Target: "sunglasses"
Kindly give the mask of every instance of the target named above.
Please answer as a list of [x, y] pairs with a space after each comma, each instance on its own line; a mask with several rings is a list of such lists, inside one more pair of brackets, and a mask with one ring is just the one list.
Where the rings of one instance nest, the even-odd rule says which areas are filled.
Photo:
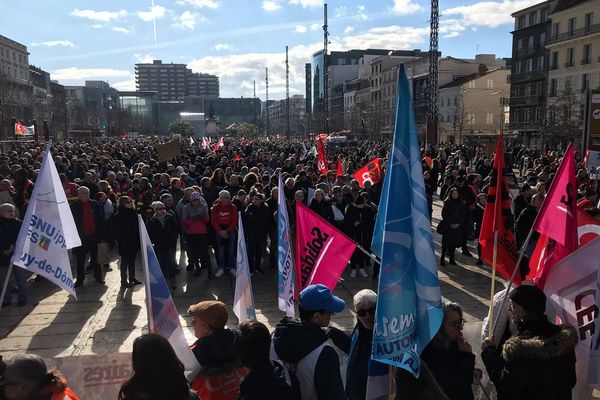
[[367, 309], [357, 310], [356, 312], [357, 316], [362, 317], [366, 316], [368, 314], [373, 316], [374, 315], [375, 315], [376, 308], [369, 308], [371, 309]]
[[162, 210], [166, 210], [165, 209], [164, 207], [160, 207], [155, 209], [158, 211]]
[[463, 319], [459, 319], [461, 320], [452, 321], [447, 323], [450, 325], [454, 328], [456, 329], [460, 329], [463, 325], [464, 327], [465, 320]]

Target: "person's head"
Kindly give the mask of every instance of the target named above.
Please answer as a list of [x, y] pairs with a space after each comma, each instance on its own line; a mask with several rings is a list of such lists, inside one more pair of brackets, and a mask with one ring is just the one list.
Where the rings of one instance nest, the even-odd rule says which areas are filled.
[[221, 190], [219, 193], [219, 198], [222, 204], [226, 205], [230, 204], [231, 198], [229, 191], [225, 190]]
[[195, 191], [192, 187], [187, 187], [183, 192], [183, 199], [186, 199], [184, 200], [189, 201], [191, 196]]
[[331, 293], [330, 289], [324, 285], [320, 284], [306, 286], [300, 293], [300, 304], [299, 308], [300, 314], [300, 319], [305, 322], [309, 322], [322, 327], [328, 327], [332, 314], [341, 312], [345, 306], [345, 301]]
[[192, 205], [192, 206], [196, 207], [200, 206], [202, 199], [201, 193], [199, 192], [193, 192], [190, 196], [190, 201]]
[[151, 206], [154, 211], [156, 215], [160, 217], [165, 215], [166, 213], [166, 208], [164, 204], [160, 201], [156, 201], [152, 203]]
[[15, 217], [15, 206], [9, 203], [5, 203], [0, 205], [0, 217], [4, 218], [5, 219], [14, 219]]
[[453, 343], [457, 343], [458, 339], [462, 332], [464, 325], [463, 312], [461, 307], [458, 303], [444, 303], [444, 318], [439, 333], [442, 337], [442, 342], [446, 342], [446, 344]]
[[302, 202], [304, 199], [304, 191], [300, 190], [297, 190], [294, 195], [294, 198], [296, 202]]
[[219, 301], [211, 300], [207, 301], [203, 301], [199, 303], [191, 305], [188, 309], [188, 313], [192, 318], [192, 324], [195, 335], [198, 339], [212, 335], [216, 331], [224, 329], [228, 319], [228, 310], [225, 304]]
[[166, 209], [172, 209], [174, 205], [174, 201], [172, 195], [169, 193], [163, 193], [160, 197], [160, 201], [165, 205]]
[[522, 323], [532, 318], [544, 316], [546, 305], [546, 297], [543, 291], [536, 286], [522, 285], [512, 291], [509, 296], [508, 310], [512, 320], [516, 324]]
[[542, 205], [544, 201], [545, 197], [543, 194], [538, 193], [532, 196], [531, 202], [532, 206], [539, 210]]
[[367, 289], [363, 289], [354, 295], [353, 300], [354, 309], [360, 322], [365, 328], [369, 330], [373, 330], [375, 318], [375, 314], [377, 298], [377, 294], [373, 290]]
[[235, 343], [241, 364], [251, 369], [264, 365], [268, 365], [270, 361], [270, 357], [271, 337], [268, 328], [263, 324], [255, 320], [245, 320], [238, 326], [239, 334]]
[[25, 400], [33, 397], [36, 391], [42, 387], [45, 383], [49, 383], [49, 376], [46, 364], [41, 357], [33, 354], [23, 354], [14, 357], [8, 361], [4, 375], [4, 389], [5, 395], [8, 400]]
[[80, 186], [77, 191], [78, 193], [78, 199], [83, 202], [88, 202], [90, 199], [90, 191], [87, 187], [83, 186]]
[[133, 209], [133, 202], [131, 198], [127, 196], [123, 196], [119, 198], [119, 208], [126, 208]]
[[101, 192], [96, 193], [95, 200], [102, 204], [106, 203], [106, 202], [108, 198], [105, 192], [99, 191]]
[[364, 208], [366, 205], [365, 199], [364, 197], [359, 195], [356, 199], [355, 202], [355, 206], [358, 208]]
[[323, 190], [321, 189], [316, 189], [314, 195], [314, 200], [318, 202], [323, 202], [321, 201], [325, 200], [325, 194]]
[[261, 193], [256, 193], [256, 194], [253, 199], [253, 204], [259, 206], [263, 205], [264, 199], [264, 195]]
[[485, 207], [487, 203], [487, 194], [483, 193], [481, 193], [477, 195], [477, 201], [481, 206]]
[[459, 188], [453, 187], [451, 187], [448, 191], [446, 198], [446, 201], [454, 200], [458, 200], [460, 196], [458, 189]]

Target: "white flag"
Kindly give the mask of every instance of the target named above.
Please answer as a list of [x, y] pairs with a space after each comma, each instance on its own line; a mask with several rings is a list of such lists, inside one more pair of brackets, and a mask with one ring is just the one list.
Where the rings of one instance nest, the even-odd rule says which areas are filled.
[[256, 319], [256, 315], [252, 289], [250, 275], [246, 246], [241, 213], [238, 211], [238, 235], [236, 269], [236, 283], [235, 288], [233, 310], [240, 323], [241, 322], [248, 319]]
[[578, 343], [576, 347], [578, 387], [575, 389], [575, 393], [584, 388], [589, 389], [588, 384], [600, 384], [600, 341], [599, 334], [600, 284], [600, 238], [596, 238], [562, 260], [551, 268], [544, 287], [545, 294], [563, 323], [571, 325], [577, 330], [578, 338]]
[[290, 232], [289, 219], [287, 211], [287, 206], [282, 178], [280, 173], [278, 185], [278, 280], [278, 306], [281, 311], [285, 312], [288, 317], [295, 317], [294, 298], [294, 284], [293, 280], [294, 268], [294, 258], [292, 255], [292, 247], [290, 241]]
[[200, 369], [200, 365], [187, 343], [183, 329], [180, 323], [178, 313], [167, 284], [165, 280], [141, 216], [138, 216], [141, 248], [145, 278], [146, 300], [149, 332], [161, 335], [167, 339], [173, 348], [177, 356], [184, 366], [186, 378], [191, 382], [196, 376]]
[[13, 264], [44, 277], [76, 297], [70, 262], [68, 254], [68, 249], [81, 246], [81, 242], [69, 205], [50, 151], [50, 143], [47, 147], [25, 216], [20, 230], [12, 260]]

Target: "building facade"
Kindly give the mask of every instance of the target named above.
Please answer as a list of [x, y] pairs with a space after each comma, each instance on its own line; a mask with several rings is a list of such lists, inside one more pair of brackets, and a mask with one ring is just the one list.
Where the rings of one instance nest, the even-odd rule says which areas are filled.
[[32, 89], [30, 82], [28, 52], [26, 46], [10, 39], [4, 36], [0, 35], [0, 139], [7, 139], [12, 138], [13, 131], [12, 122], [13, 117], [23, 121], [30, 121], [32, 118], [32, 109], [31, 105]]
[[98, 137], [107, 136], [111, 134], [111, 127], [116, 125], [118, 118], [119, 92], [104, 81], [85, 81], [85, 86], [65, 86], [68, 127], [67, 135], [71, 138], [91, 139]]
[[[290, 110], [289, 114], [290, 120], [290, 134], [294, 136], [305, 134], [307, 128], [305, 114], [306, 101], [303, 95], [297, 95], [299, 94], [290, 96]], [[274, 101], [269, 101], [268, 108], [269, 106], [269, 124], [272, 134], [286, 135], [287, 131], [286, 106], [286, 99]]]
[[[204, 115], [207, 120], [216, 120], [221, 129], [223, 129], [237, 122], [257, 123], [260, 116], [261, 106], [261, 101], [257, 98], [245, 98], [228, 98], [204, 99]], [[273, 126], [270, 130], [273, 131]]]

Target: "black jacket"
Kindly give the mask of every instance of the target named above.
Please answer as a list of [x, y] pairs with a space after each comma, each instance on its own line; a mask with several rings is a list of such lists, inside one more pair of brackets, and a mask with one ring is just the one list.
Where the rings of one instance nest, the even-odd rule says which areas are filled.
[[[287, 363], [296, 364], [321, 344], [328, 340], [326, 333], [319, 326], [306, 322], [301, 322], [295, 319], [286, 317], [277, 326], [273, 335], [274, 349], [281, 360]], [[340, 372], [339, 358], [335, 350], [329, 346], [325, 346], [322, 351], [317, 361], [314, 376], [315, 391], [319, 400], [345, 400], [344, 388]]]
[[520, 215], [517, 215], [515, 232], [516, 238], [516, 242], [519, 249], [524, 242], [532, 227], [538, 214], [538, 211], [533, 205], [529, 204], [521, 211]]
[[134, 209], [123, 208], [119, 208], [118, 212], [110, 218], [110, 236], [117, 241], [119, 254], [121, 256], [135, 255], [140, 247], [138, 217], [138, 215]]
[[435, 348], [431, 342], [425, 349], [421, 357], [427, 364], [439, 384], [450, 400], [471, 400], [474, 398], [471, 385], [473, 381], [473, 375], [475, 364], [475, 355], [469, 352], [458, 351], [457, 345], [446, 351]]
[[0, 266], [9, 266], [12, 254], [8, 256], [4, 255], [4, 251], [8, 250], [11, 245], [15, 245], [18, 237], [22, 222], [21, 220], [15, 218], [11, 219], [6, 219], [0, 216]]
[[273, 364], [252, 368], [248, 375], [240, 381], [240, 395], [238, 400], [301, 400], [298, 382], [294, 374], [286, 369], [287, 368], [280, 363], [274, 360]]
[[191, 347], [193, 353], [201, 366], [203, 370], [213, 369], [214, 370], [218, 369], [224, 372], [235, 369], [236, 356], [235, 349], [235, 333], [228, 329], [215, 330], [211, 335], [197, 340]]
[[576, 383], [575, 362], [575, 347], [578, 341], [578, 335], [574, 328], [567, 326], [557, 326], [550, 323], [545, 317], [530, 321], [518, 326], [519, 333], [505, 342], [501, 352], [494, 347], [489, 347], [483, 350], [481, 356], [490, 377], [496, 388], [499, 400], [571, 400], [571, 392]]
[[[91, 204], [96, 226], [95, 233], [91, 235], [94, 239], [99, 240], [103, 239], [102, 234], [104, 231], [104, 221], [102, 217], [102, 212], [99, 204], [97, 201], [90, 199]], [[82, 203], [80, 200], [76, 200], [70, 206], [77, 229], [80, 237], [84, 237], [83, 224], [83, 214]]]
[[320, 202], [313, 198], [309, 206], [311, 210], [312, 210], [324, 219], [330, 223], [334, 224], [334, 217], [333, 210], [329, 201], [324, 199], [320, 201]]
[[360, 208], [352, 204], [347, 207], [344, 222], [344, 232], [351, 238], [364, 247], [370, 247], [375, 221], [375, 213], [371, 208], [367, 206]]
[[179, 232], [179, 226], [176, 217], [168, 213], [165, 214], [165, 219], [162, 224], [157, 218], [153, 217], [148, 220], [148, 232], [151, 240], [154, 245], [159, 248], [168, 248], [176, 245]]
[[259, 207], [255, 204], [251, 204], [247, 206], [244, 215], [244, 228], [246, 239], [251, 240], [253, 235], [266, 235], [273, 218], [267, 205], [263, 203]]
[[[447, 227], [442, 238], [442, 245], [445, 247], [459, 247], [462, 243], [462, 231], [466, 216], [467, 210], [464, 202], [458, 199], [454, 200], [449, 200], [444, 203], [442, 210], [442, 218]], [[451, 229], [449, 225], [457, 224], [461, 225], [456, 229]]]

